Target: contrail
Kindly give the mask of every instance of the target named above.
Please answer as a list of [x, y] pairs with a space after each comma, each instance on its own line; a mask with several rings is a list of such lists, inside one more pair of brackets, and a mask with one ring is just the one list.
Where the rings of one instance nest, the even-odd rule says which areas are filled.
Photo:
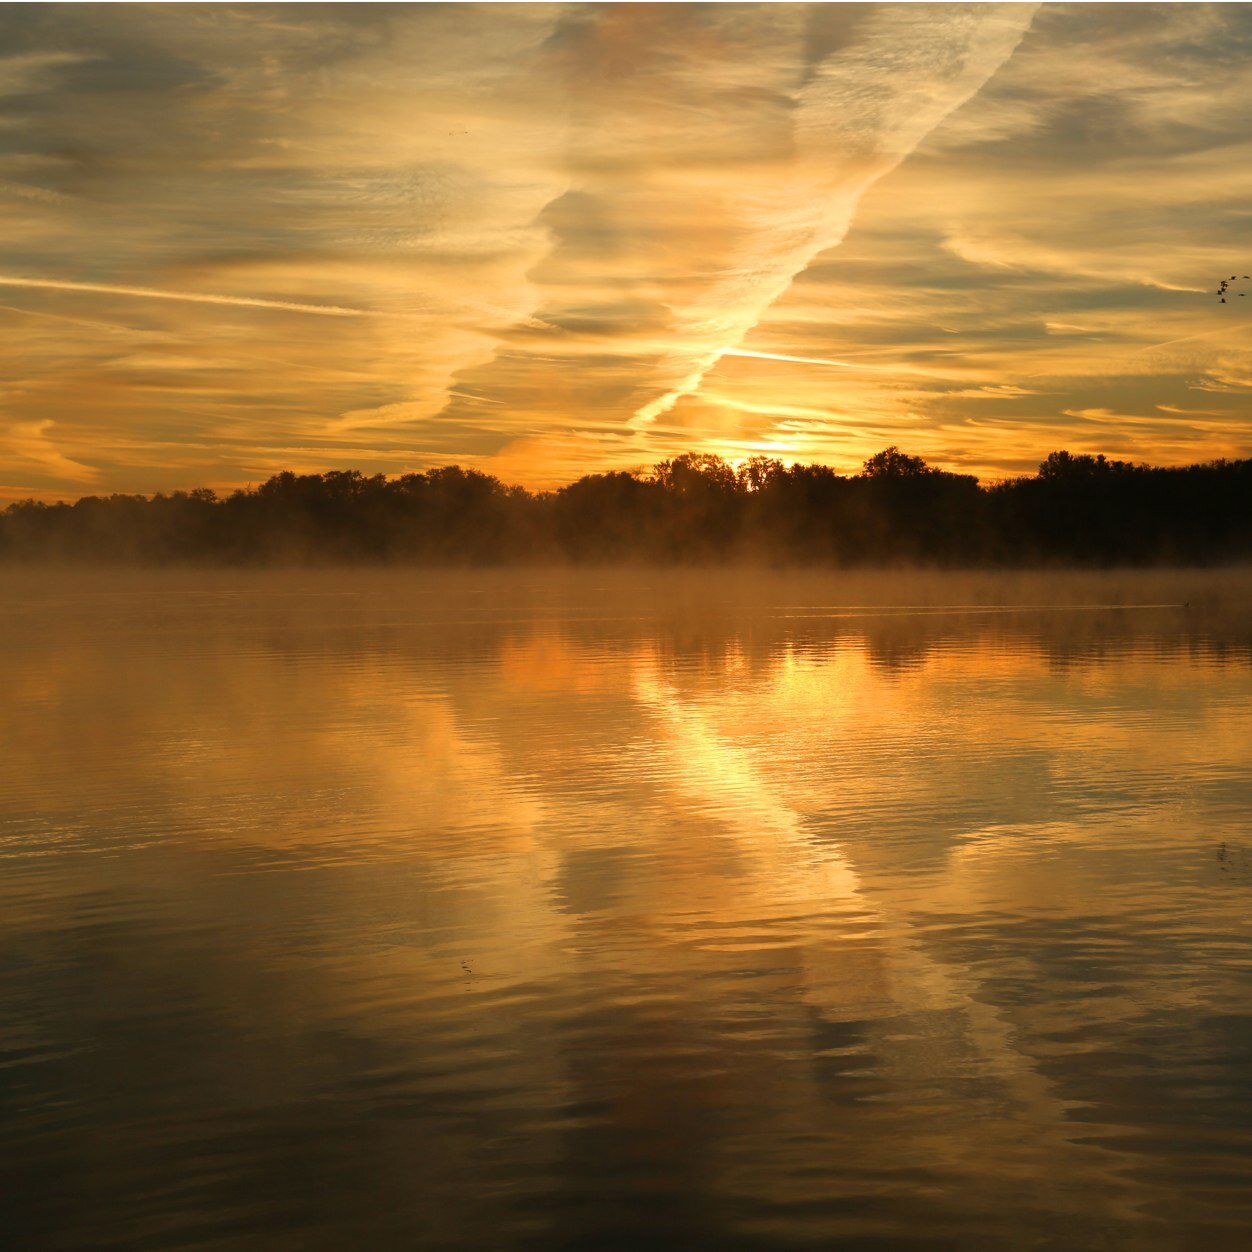
[[35, 279], [12, 276], [0, 276], [0, 286], [97, 293], [198, 303], [263, 308], [328, 316], [350, 317], [369, 316], [365, 310], [342, 306], [271, 300], [263, 298], [173, 291], [133, 286], [77, 282], [47, 279]]
[[[1242, 322], [1208, 331], [1174, 338], [1164, 341], [1125, 350], [1109, 360], [1124, 361], [1128, 358], [1177, 345], [1230, 336], [1235, 333], [1247, 330], [1252, 323]], [[1050, 376], [1052, 371], [1044, 370], [1022, 376], [1027, 380]]]
[[1209, 331], [1176, 338], [1130, 350], [1127, 355], [1134, 355], [1175, 345], [1229, 335], [1235, 331], [1246, 330], [1249, 324], [1245, 322], [1222, 327]]
[[826, 59], [797, 94], [795, 136], [801, 164], [792, 178], [756, 199], [755, 216], [738, 257], [684, 319], [694, 342], [669, 354], [661, 366], [675, 380], [665, 393], [636, 410], [628, 425], [649, 426], [683, 397], [693, 394], [721, 357], [739, 345], [764, 314], [818, 255], [843, 241], [861, 199], [876, 182], [899, 166], [950, 113], [974, 97], [1013, 53], [1031, 25], [1035, 4], [945, 5], [945, 21], [938, 24], [927, 6], [888, 7], [862, 41]]
[[133, 331], [134, 328], [120, 324], [33, 310], [1, 303], [0, 310], [42, 320], [49, 320], [115, 332]]
[[869, 363], [853, 362], [830, 358], [816, 358], [794, 355], [780, 354], [742, 349], [728, 348], [718, 353], [722, 357], [745, 358], [814, 365], [850, 369], [859, 369], [898, 372], [896, 367]]

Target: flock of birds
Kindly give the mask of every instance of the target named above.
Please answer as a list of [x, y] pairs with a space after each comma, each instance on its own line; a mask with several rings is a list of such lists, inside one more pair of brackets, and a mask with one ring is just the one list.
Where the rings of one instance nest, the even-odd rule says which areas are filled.
[[[1238, 276], [1233, 275], [1228, 279], [1221, 279], [1216, 293], [1219, 298], [1220, 303], [1227, 303], [1226, 297], [1228, 292], [1232, 295], [1236, 294], [1240, 297], [1244, 297], [1246, 293], [1241, 291], [1237, 293], [1229, 292], [1230, 284], [1236, 281]], [[1250, 275], [1244, 275], [1243, 279], [1248, 280]]]

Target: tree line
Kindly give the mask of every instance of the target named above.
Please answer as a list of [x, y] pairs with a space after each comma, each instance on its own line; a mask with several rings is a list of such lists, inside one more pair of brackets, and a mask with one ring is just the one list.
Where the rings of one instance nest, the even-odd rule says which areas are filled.
[[527, 563], [691, 563], [748, 562], [853, 566], [908, 564], [954, 566], [1212, 564], [1252, 558], [1252, 458], [1164, 468], [1060, 451], [1049, 454], [1036, 473], [983, 486], [973, 476], [946, 472], [892, 446], [868, 459], [857, 473], [842, 476], [828, 466], [754, 457], [736, 468], [716, 456], [691, 452], [659, 463], [649, 471], [591, 474], [555, 491], [531, 492], [475, 470], [450, 466], [389, 478], [346, 469], [319, 474], [279, 473], [261, 485], [220, 496], [208, 489], [141, 495], [89, 496], [72, 503], [16, 502], [0, 513], [0, 560], [27, 562], [277, 564], [302, 563], [516, 564]]

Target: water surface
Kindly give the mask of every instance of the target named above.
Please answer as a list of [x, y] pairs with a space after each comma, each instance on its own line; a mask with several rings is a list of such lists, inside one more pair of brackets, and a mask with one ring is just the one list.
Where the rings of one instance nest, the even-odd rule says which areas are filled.
[[1232, 573], [1026, 577], [638, 573], [0, 573], [0, 1206], [7, 1248], [1244, 1248], [1252, 1215], [1252, 580]]

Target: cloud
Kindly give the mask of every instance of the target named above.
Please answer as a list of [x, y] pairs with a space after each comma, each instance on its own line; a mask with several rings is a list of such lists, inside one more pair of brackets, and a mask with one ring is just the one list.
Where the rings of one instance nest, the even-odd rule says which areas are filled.
[[[85, 464], [108, 490], [241, 483], [282, 462], [393, 471], [460, 459], [536, 484], [585, 471], [640, 465], [691, 447], [856, 463], [887, 443], [995, 478], [1094, 428], [1075, 413], [1107, 412], [1098, 429], [1148, 458], [1181, 455], [1180, 413], [1199, 392], [1243, 394], [1252, 316], [1210, 298], [1217, 274], [1244, 273], [1252, 157], [1244, 120], [1252, 106], [1252, 13], [1240, 6], [595, 5], [203, 7], [194, 23], [172, 6], [79, 6], [70, 25], [36, 5], [0, 12], [5, 152], [0, 154], [0, 362], [9, 385], [5, 409], [33, 450], [63, 455], [23, 461], [31, 490], [72, 492]], [[1237, 413], [1210, 439], [1226, 455], [1252, 450]]]
[[[540, 315], [567, 331], [563, 337], [497, 355], [489, 365], [461, 376], [468, 386], [502, 396], [525, 420], [542, 422], [551, 412], [618, 418], [623, 456], [665, 451], [670, 434], [696, 435], [689, 422], [660, 420], [713, 369], [740, 358], [740, 343], [763, 312], [819, 252], [842, 236], [860, 194], [905, 157], [928, 127], [978, 89], [1020, 38], [1030, 10], [958, 7], [912, 16], [899, 7], [862, 13], [826, 48], [803, 63], [805, 10], [687, 9], [666, 10], [664, 56], [634, 57], [623, 51], [662, 33], [642, 11], [578, 25], [564, 39], [579, 123], [570, 136], [570, 191], [546, 212], [554, 246], [531, 276], [545, 298]], [[903, 374], [913, 367], [829, 353], [766, 352], [754, 345], [741, 352], [779, 360], [803, 356], [869, 372]], [[613, 321], [609, 313], [633, 308], [630, 321]], [[440, 417], [465, 417], [455, 402]]]
[[90, 482], [100, 474], [97, 468], [72, 459], [60, 450], [49, 433], [56, 424], [49, 419], [30, 421], [4, 421], [0, 418], [0, 446], [10, 469], [31, 469], [41, 479], [56, 481], [66, 480], [76, 484]]
[[47, 50], [18, 53], [0, 57], [0, 97], [21, 96], [47, 89], [58, 81], [60, 71], [76, 66], [93, 59], [91, 54], [68, 51]]

